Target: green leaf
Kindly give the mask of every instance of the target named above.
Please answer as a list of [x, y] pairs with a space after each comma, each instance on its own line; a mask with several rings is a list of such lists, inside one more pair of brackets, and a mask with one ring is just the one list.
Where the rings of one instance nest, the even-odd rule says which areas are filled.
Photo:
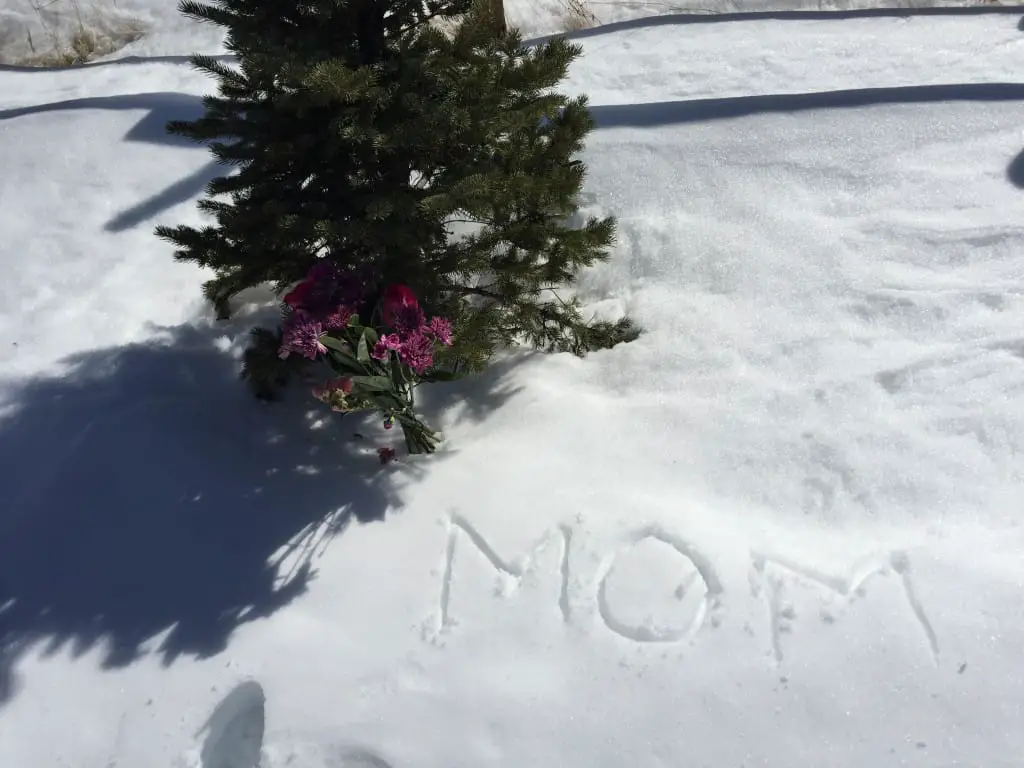
[[405, 386], [410, 380], [406, 372], [406, 368], [401, 362], [396, 362], [392, 364], [391, 377], [396, 391], [404, 391]]
[[329, 353], [336, 363], [344, 368], [345, 370], [360, 373], [365, 373], [365, 367], [354, 357], [348, 352], [337, 350], [333, 350]]
[[351, 377], [352, 383], [356, 386], [371, 392], [389, 392], [393, 391], [392, 381], [387, 377], [379, 375], [358, 375]]
[[359, 361], [366, 365], [371, 365], [370, 350], [376, 346], [379, 337], [375, 330], [369, 327], [365, 327], [363, 331], [357, 346], [357, 357]]
[[340, 340], [328, 335], [320, 336], [320, 342], [329, 348], [346, 354], [349, 346]]

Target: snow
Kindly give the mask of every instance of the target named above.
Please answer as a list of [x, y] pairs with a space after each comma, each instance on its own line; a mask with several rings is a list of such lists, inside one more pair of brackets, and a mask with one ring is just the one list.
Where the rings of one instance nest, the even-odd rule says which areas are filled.
[[379, 467], [373, 449], [391, 437], [373, 423], [339, 424], [302, 395], [268, 408], [253, 401], [236, 378], [248, 328], [273, 309], [255, 292], [240, 317], [220, 324], [200, 301], [201, 270], [174, 262], [153, 226], [201, 221], [194, 204], [215, 172], [207, 151], [164, 135], [165, 120], [197, 115], [210, 84], [182, 58], [202, 36], [188, 29], [139, 41], [127, 60], [62, 71], [0, 70], [0, 474], [7, 489], [0, 510], [0, 765], [150, 768], [270, 768], [459, 768], [463, 766], [1019, 766], [1023, 745], [1024, 560], [1024, 298], [1019, 255], [1024, 229], [1024, 42], [1016, 15], [901, 13], [718, 20], [660, 17], [585, 31], [567, 89], [589, 94], [599, 127], [588, 141], [584, 214], [616, 214], [621, 230], [612, 261], [587, 273], [579, 290], [596, 313], [631, 313], [647, 330], [639, 341], [583, 359], [510, 352], [478, 379], [427, 389], [422, 411], [448, 438], [440, 455]]

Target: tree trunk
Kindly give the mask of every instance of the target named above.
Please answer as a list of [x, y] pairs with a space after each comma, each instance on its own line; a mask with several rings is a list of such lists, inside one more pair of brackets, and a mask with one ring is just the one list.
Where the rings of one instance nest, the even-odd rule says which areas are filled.
[[503, 35], [507, 32], [507, 24], [504, 5], [504, 0], [484, 0], [493, 24], [495, 36], [499, 37]]

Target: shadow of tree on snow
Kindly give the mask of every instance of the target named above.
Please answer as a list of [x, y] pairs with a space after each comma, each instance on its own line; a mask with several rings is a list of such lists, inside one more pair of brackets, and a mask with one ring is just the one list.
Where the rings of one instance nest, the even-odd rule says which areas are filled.
[[783, 22], [820, 21], [839, 21], [868, 18], [959, 17], [1002, 15], [1017, 16], [1021, 11], [1019, 6], [978, 5], [966, 7], [953, 6], [829, 9], [785, 10], [748, 10], [718, 13], [704, 11], [646, 15], [636, 18], [604, 24], [581, 30], [546, 35], [524, 41], [526, 45], [541, 45], [557, 37], [565, 37], [571, 41], [611, 34], [623, 31], [668, 26], [682, 26], [728, 24], [771, 21]]
[[1024, 102], [1024, 83], [966, 83], [960, 84], [864, 88], [804, 93], [774, 94], [683, 100], [639, 104], [601, 105], [589, 107], [598, 129], [607, 128], [638, 127], [645, 128], [729, 119], [772, 113], [794, 113], [811, 110], [859, 108], [868, 106], [962, 102]]
[[[0, 122], [31, 115], [80, 110], [149, 110], [121, 139], [126, 142], [173, 146], [208, 151], [207, 144], [194, 142], [184, 137], [167, 133], [166, 126], [172, 120], [190, 121], [203, 117], [204, 109], [201, 96], [176, 92], [145, 92], [130, 94], [79, 98], [0, 110]], [[214, 178], [229, 173], [230, 169], [212, 159], [206, 165], [187, 176], [172, 183], [163, 190], [117, 214], [105, 224], [104, 229], [109, 232], [120, 232], [141, 224], [178, 204], [192, 200], [201, 194]]]
[[[129, 55], [121, 57], [62, 66], [44, 67], [22, 65], [0, 64], [0, 73], [38, 74], [45, 76], [51, 73], [85, 69], [119, 67], [129, 65], [143, 65], [167, 63], [188, 65], [192, 62], [189, 55], [155, 55], [147, 56]], [[215, 61], [231, 63], [237, 59], [231, 53], [211, 56]]]
[[[6, 495], [0, 516], [0, 704], [17, 693], [14, 666], [23, 653], [40, 642], [47, 653], [69, 646], [76, 654], [101, 646], [105, 668], [123, 667], [147, 652], [158, 652], [167, 665], [183, 654], [207, 657], [224, 649], [235, 628], [271, 614], [301, 595], [315, 576], [315, 558], [328, 541], [354, 523], [377, 521], [402, 504], [397, 487], [405, 475], [426, 471], [432, 458], [380, 467], [373, 440], [353, 440], [356, 429], [370, 434], [381, 427], [356, 418], [333, 416], [298, 386], [284, 402], [267, 405], [254, 400], [237, 377], [237, 360], [224, 349], [225, 324], [171, 328], [160, 341], [89, 352], [69, 360], [63, 375], [26, 381], [0, 392], [0, 468]], [[501, 383], [512, 361], [432, 399], [432, 419], [458, 400], [465, 418], [480, 418], [514, 394]], [[241, 338], [253, 322], [244, 318], [234, 322]], [[143, 648], [145, 642], [166, 631], [158, 648]]]

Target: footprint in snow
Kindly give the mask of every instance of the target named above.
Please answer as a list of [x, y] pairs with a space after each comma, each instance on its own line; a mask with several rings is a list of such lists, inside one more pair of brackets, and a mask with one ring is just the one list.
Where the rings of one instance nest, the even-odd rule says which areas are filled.
[[265, 717], [265, 693], [256, 681], [246, 681], [235, 687], [215, 708], [197, 735], [203, 739], [200, 747], [190, 754], [186, 762], [187, 768], [274, 768], [279, 765], [292, 765], [297, 758], [306, 768], [392, 768], [388, 762], [369, 751], [353, 745], [303, 744], [274, 744], [264, 751]]
[[262, 688], [256, 681], [247, 681], [238, 685], [216, 706], [199, 733], [205, 735], [195, 768], [259, 768], [265, 725], [265, 696]]

